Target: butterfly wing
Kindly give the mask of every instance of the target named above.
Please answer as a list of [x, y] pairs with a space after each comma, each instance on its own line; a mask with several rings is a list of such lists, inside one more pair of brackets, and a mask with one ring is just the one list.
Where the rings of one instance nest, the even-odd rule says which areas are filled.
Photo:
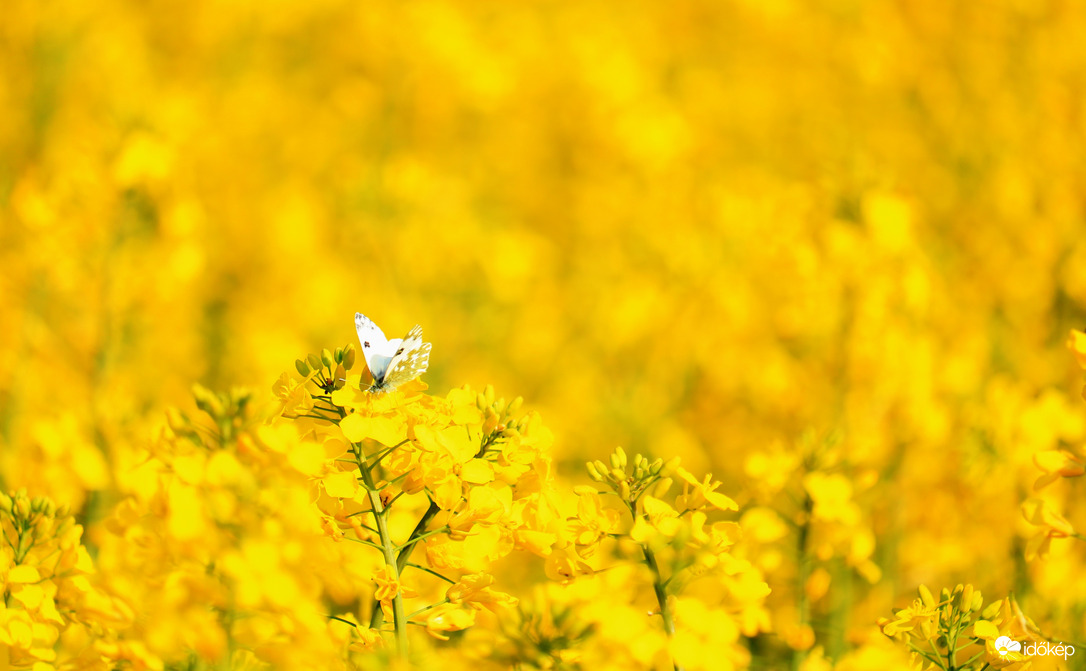
[[360, 313], [356, 313], [355, 318], [356, 329], [362, 349], [363, 355], [371, 374], [376, 382], [382, 381], [385, 376], [388, 367], [398, 343], [389, 343], [381, 329], [371, 320]]
[[385, 370], [384, 375], [378, 386], [384, 390], [389, 391], [402, 384], [418, 377], [427, 370], [431, 344], [422, 342], [422, 328], [416, 324], [400, 342]]

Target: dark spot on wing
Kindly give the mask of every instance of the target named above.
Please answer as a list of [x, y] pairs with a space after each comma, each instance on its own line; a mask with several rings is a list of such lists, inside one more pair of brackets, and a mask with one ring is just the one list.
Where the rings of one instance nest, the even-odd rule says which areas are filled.
[[369, 348], [370, 347], [370, 343], [367, 341], [366, 340], [363, 344], [363, 345], [365, 348]]
[[400, 347], [395, 353], [396, 357], [397, 356], [403, 353], [404, 349], [404, 348]]

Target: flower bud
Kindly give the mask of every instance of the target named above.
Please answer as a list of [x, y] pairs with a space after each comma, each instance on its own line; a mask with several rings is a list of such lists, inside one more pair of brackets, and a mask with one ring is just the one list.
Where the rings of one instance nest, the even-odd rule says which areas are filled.
[[619, 459], [619, 467], [625, 470], [627, 463], [627, 455], [622, 447], [617, 447], [615, 453]]
[[917, 589], [923, 603], [930, 608], [935, 606], [937, 602], [935, 601], [934, 597], [926, 585], [921, 584]]
[[518, 396], [508, 405], [507, 412], [511, 415], [519, 411], [523, 404], [523, 397]]
[[604, 478], [603, 477], [592, 462], [588, 462], [586, 466], [591, 478], [596, 481], [602, 482]]
[[220, 400], [213, 392], [199, 384], [195, 384], [192, 389], [197, 407], [204, 412], [213, 417], [221, 417], [224, 413], [224, 409]]
[[321, 353], [321, 360], [325, 367], [326, 367], [330, 370], [334, 368], [335, 361], [332, 354], [330, 350], [326, 348], [324, 348]]
[[30, 501], [26, 497], [24, 492], [20, 492], [16, 496], [14, 503], [14, 508], [17, 516], [25, 519], [25, 518], [29, 517], [30, 511]]
[[622, 480], [619, 484], [619, 494], [624, 500], [628, 501], [632, 498], [632, 494], [629, 485], [626, 480]]
[[169, 407], [165, 412], [167, 424], [174, 433], [180, 435], [188, 430], [187, 424], [187, 420], [181, 411], [173, 407]]
[[964, 585], [964, 587], [960, 597], [959, 609], [964, 613], [968, 613], [972, 608], [974, 590], [971, 584]]
[[356, 351], [350, 343], [344, 350], [343, 363], [346, 370], [351, 370], [353, 367], [356, 360]]
[[337, 347], [333, 353], [333, 359], [337, 364], [342, 363], [343, 357], [344, 352], [342, 347]]
[[322, 368], [322, 362], [320, 357], [315, 354], [308, 354], [307, 360], [311, 369], [318, 370]]
[[613, 468], [610, 472], [611, 477], [614, 482], [625, 482], [626, 477], [625, 472], [617, 468]]
[[341, 389], [345, 386], [346, 380], [346, 370], [343, 364], [339, 363], [336, 367], [335, 373], [334, 384], [334, 389]]
[[481, 411], [487, 407], [486, 397], [481, 393], [477, 394], [476, 402], [477, 408]]
[[10, 515], [13, 509], [13, 501], [9, 495], [0, 492], [0, 510]]
[[308, 376], [310, 372], [310, 368], [306, 362], [301, 359], [297, 359], [295, 363], [296, 369], [301, 376], [304, 377]]

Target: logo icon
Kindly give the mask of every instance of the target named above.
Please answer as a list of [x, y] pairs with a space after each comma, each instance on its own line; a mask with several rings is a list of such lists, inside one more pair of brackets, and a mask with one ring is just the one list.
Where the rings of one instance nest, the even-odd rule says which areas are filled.
[[1047, 656], [1061, 656], [1066, 660], [1076, 652], [1074, 646], [1065, 644], [1058, 644], [1047, 641], [1031, 642], [1024, 647], [1022, 643], [1016, 641], [1007, 636], [1000, 636], [994, 640], [995, 650], [1001, 658], [1006, 658], [1013, 653], [1019, 653], [1027, 658]]
[[995, 641], [995, 646], [996, 650], [1001, 657], [1004, 657], [1011, 652], [1020, 652], [1022, 647], [1020, 643], [1011, 639], [1007, 636], [1000, 636]]

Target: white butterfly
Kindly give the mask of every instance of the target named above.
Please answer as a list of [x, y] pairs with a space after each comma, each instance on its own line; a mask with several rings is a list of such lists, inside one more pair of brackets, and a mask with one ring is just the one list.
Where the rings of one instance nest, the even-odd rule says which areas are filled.
[[366, 362], [374, 381], [369, 388], [370, 392], [379, 393], [391, 391], [403, 383], [418, 377], [427, 370], [431, 344], [422, 342], [422, 329], [418, 324], [402, 338], [387, 340], [379, 327], [371, 320], [360, 313], [356, 313], [355, 320], [356, 328]]

